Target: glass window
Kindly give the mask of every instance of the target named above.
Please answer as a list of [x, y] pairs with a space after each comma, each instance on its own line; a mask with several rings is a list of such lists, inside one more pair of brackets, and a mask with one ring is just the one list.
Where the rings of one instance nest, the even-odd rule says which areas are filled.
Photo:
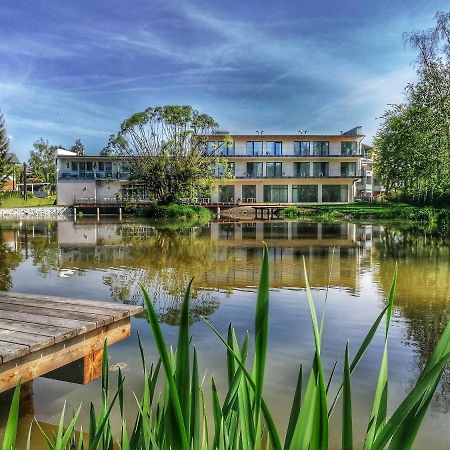
[[322, 202], [348, 202], [348, 185], [322, 185]]
[[274, 178], [277, 177], [281, 177], [283, 176], [282, 171], [282, 163], [280, 162], [267, 162], [266, 165], [266, 177]]
[[346, 156], [353, 156], [357, 154], [357, 142], [355, 141], [345, 141], [341, 142], [341, 155]]
[[259, 178], [263, 177], [263, 163], [261, 162], [250, 162], [252, 163], [247, 163], [247, 176], [251, 178]]
[[264, 202], [288, 202], [288, 185], [265, 185], [264, 188]]
[[263, 142], [261, 141], [247, 141], [246, 152], [247, 150], [247, 155], [253, 156], [256, 155], [263, 155]]
[[218, 150], [218, 154], [222, 156], [232, 156], [235, 154], [234, 149], [234, 142], [228, 143], [223, 142], [225, 141], [219, 141], [218, 144], [217, 148]]
[[329, 142], [327, 141], [314, 141], [313, 144], [313, 156], [329, 156]]
[[292, 185], [292, 202], [318, 202], [318, 185]]
[[93, 168], [93, 162], [86, 162], [86, 171], [92, 172]]
[[215, 141], [210, 141], [206, 142], [206, 154], [210, 155], [214, 153], [217, 147], [217, 142]]
[[263, 224], [263, 233], [264, 239], [288, 239], [288, 222], [271, 222], [273, 223], [268, 222]]
[[84, 162], [79, 162], [79, 171], [81, 172], [85, 172], [86, 168], [86, 163]]
[[98, 165], [98, 171], [100, 172], [104, 172], [105, 168], [105, 163], [103, 162], [99, 162]]
[[317, 178], [324, 177], [328, 177], [329, 175], [329, 163], [327, 162], [314, 162], [313, 165], [313, 173], [314, 177], [319, 177]]
[[112, 162], [105, 162], [105, 171], [108, 172], [112, 173]]
[[341, 176], [344, 177], [352, 177], [356, 176], [356, 162], [343, 162], [345, 163], [341, 163]]
[[77, 172], [78, 170], [78, 162], [71, 162], [71, 171], [73, 172]]
[[310, 156], [310, 142], [308, 141], [295, 141], [294, 144], [294, 155], [299, 156]]
[[243, 185], [242, 188], [242, 197], [243, 202], [251, 203], [256, 201], [256, 185]]
[[219, 186], [219, 201], [222, 202], [234, 202], [235, 198], [235, 189], [234, 185], [223, 185]]
[[282, 142], [267, 141], [266, 144], [266, 155], [273, 156], [278, 156], [282, 155]]
[[310, 177], [310, 163], [308, 162], [295, 162], [294, 165], [294, 175], [295, 177], [304, 178]]
[[125, 163], [123, 163], [122, 166], [122, 172], [127, 173], [129, 172], [129, 165]]

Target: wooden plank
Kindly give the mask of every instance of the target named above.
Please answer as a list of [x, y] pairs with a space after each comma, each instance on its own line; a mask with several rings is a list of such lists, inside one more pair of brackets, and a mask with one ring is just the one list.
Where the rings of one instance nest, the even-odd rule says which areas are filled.
[[74, 305], [59, 303], [45, 302], [44, 305], [42, 301], [29, 299], [22, 299], [10, 297], [0, 297], [0, 310], [6, 304], [16, 305], [30, 308], [30, 312], [36, 310], [41, 311], [41, 308], [48, 308], [55, 312], [58, 312], [58, 316], [64, 317], [59, 312], [64, 312], [68, 311], [72, 314], [70, 315], [89, 314], [89, 316], [101, 318], [105, 321], [104, 324], [130, 316], [128, 311], [117, 311], [111, 314], [111, 311], [99, 308], [88, 307], [80, 305]]
[[22, 305], [11, 304], [0, 302], [0, 311], [7, 311], [23, 313], [27, 313], [31, 316], [40, 316], [69, 319], [73, 319], [94, 324], [94, 326], [101, 326], [112, 322], [113, 318], [110, 316], [104, 316], [93, 314], [56, 310], [51, 308], [39, 307], [33, 307]]
[[22, 345], [8, 342], [0, 341], [0, 357], [2, 364], [8, 361], [10, 361], [26, 354], [29, 353], [29, 347], [26, 345]]
[[63, 303], [67, 304], [68, 303], [81, 305], [85, 306], [102, 307], [108, 309], [124, 311], [129, 311], [131, 315], [136, 314], [143, 311], [142, 306], [134, 305], [126, 305], [117, 303], [100, 301], [94, 300], [71, 298], [44, 295], [30, 294], [25, 294], [12, 292], [0, 291], [0, 296], [6, 297], [23, 298]]
[[24, 345], [28, 346], [30, 351], [38, 350], [53, 344], [55, 341], [54, 337], [50, 336], [46, 336], [11, 330], [5, 329], [0, 329], [0, 340], [6, 342]]
[[103, 349], [105, 338], [109, 345], [124, 339], [130, 335], [130, 319], [127, 318], [90, 331], [84, 334], [59, 343], [38, 351], [32, 352], [14, 360], [3, 363], [0, 375], [0, 392], [13, 388], [19, 380], [26, 382], [51, 371]]
[[0, 329], [3, 330], [19, 331], [42, 336], [47, 337], [53, 337], [57, 343], [57, 338], [64, 338], [65, 335], [68, 338], [76, 335], [74, 328], [68, 328], [25, 322], [14, 320], [0, 319]]
[[91, 330], [96, 328], [96, 324], [91, 322], [62, 318], [45, 316], [41, 315], [26, 313], [0, 310], [0, 319], [16, 320], [23, 322], [28, 322], [34, 324], [38, 324], [69, 328], [77, 330], [77, 334]]

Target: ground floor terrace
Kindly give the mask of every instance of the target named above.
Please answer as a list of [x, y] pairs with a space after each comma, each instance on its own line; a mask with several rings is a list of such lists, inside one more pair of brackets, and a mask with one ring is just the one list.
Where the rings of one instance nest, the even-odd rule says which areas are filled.
[[354, 201], [356, 190], [353, 180], [324, 180], [312, 182], [312, 180], [292, 180], [290, 183], [280, 179], [280, 180], [244, 182], [235, 180], [222, 180], [215, 184], [210, 197], [206, 198], [204, 202], [219, 203], [254, 204], [269, 203], [273, 204], [286, 203], [350, 203]]

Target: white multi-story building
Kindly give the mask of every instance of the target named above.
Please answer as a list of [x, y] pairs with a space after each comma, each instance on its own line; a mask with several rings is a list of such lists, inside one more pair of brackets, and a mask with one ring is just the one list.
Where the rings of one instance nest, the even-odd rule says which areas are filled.
[[[222, 166], [216, 168], [218, 177], [214, 184], [210, 198], [206, 201], [213, 203], [234, 203], [238, 204], [255, 203], [342, 203], [353, 202], [356, 194], [356, 183], [361, 177], [361, 142], [364, 137], [361, 132], [361, 127], [356, 127], [344, 133], [333, 135], [309, 135], [305, 134], [289, 135], [240, 135], [214, 134], [209, 140], [207, 153], [216, 152], [228, 161], [228, 170]], [[122, 198], [134, 190], [128, 179], [130, 174], [129, 165], [120, 158], [96, 156], [82, 156], [64, 154], [58, 155], [57, 164], [58, 181], [57, 188], [58, 204], [73, 204], [74, 199], [102, 200]], [[224, 169], [233, 174], [230, 178], [222, 177]], [[224, 143], [229, 135], [233, 142], [229, 144]]]

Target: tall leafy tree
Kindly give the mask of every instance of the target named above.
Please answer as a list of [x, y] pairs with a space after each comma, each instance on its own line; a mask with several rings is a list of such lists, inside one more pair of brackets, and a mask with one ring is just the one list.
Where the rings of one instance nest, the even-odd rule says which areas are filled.
[[41, 138], [33, 143], [33, 149], [30, 151], [29, 164], [32, 174], [32, 178], [41, 182], [48, 182], [53, 187], [56, 183], [56, 150], [61, 146], [50, 145], [48, 141], [45, 141]]
[[86, 150], [80, 139], [77, 139], [74, 144], [70, 149], [70, 151], [75, 152], [76, 154], [80, 156], [84, 156], [86, 152]]
[[217, 129], [218, 125], [213, 118], [206, 114], [201, 113], [189, 106], [170, 105], [160, 107], [150, 108], [132, 115], [121, 124], [120, 130], [114, 138], [110, 139], [105, 151], [123, 158], [129, 163], [134, 178], [145, 183], [147, 191], [157, 201], [164, 204], [175, 202], [182, 198], [209, 192], [213, 177], [212, 164], [226, 164], [214, 151], [205, 158], [206, 142], [211, 139], [211, 135]]
[[9, 160], [8, 154], [9, 148], [9, 141], [6, 130], [5, 123], [4, 115], [0, 113], [0, 188], [3, 183], [9, 176], [12, 173], [13, 167]]
[[405, 104], [395, 106], [385, 113], [384, 120], [378, 131], [375, 141], [375, 170], [390, 192], [396, 192], [408, 200], [424, 204], [441, 203], [450, 204], [450, 13], [437, 13], [435, 27], [424, 31], [405, 34], [405, 40], [418, 51], [418, 57], [416, 62], [418, 81], [407, 86]]

